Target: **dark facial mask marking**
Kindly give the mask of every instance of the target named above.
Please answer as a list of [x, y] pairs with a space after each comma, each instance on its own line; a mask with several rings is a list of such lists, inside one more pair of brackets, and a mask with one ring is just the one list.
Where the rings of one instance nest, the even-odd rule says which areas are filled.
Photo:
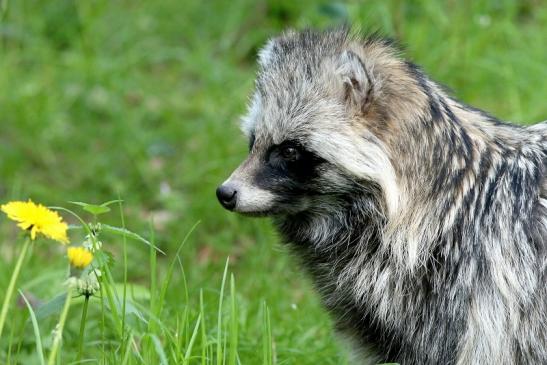
[[325, 161], [314, 153], [305, 149], [302, 144], [297, 141], [289, 140], [278, 145], [274, 145], [269, 148], [261, 160], [261, 165], [256, 174], [254, 179], [254, 183], [261, 188], [274, 192], [284, 200], [289, 199], [293, 199], [299, 195], [305, 195], [312, 187], [313, 180], [319, 176], [319, 166], [325, 162]]

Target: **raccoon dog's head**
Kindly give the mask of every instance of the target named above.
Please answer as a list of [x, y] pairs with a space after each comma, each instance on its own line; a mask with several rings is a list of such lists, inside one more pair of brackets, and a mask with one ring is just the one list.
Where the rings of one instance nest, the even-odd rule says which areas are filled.
[[[248, 215], [289, 215], [306, 211], [321, 212], [351, 198], [357, 189], [381, 190], [382, 200], [387, 210], [396, 208], [398, 196], [394, 171], [385, 145], [380, 136], [377, 123], [385, 117], [376, 99], [381, 91], [377, 86], [381, 83], [373, 64], [367, 65], [364, 44], [350, 38], [347, 31], [288, 33], [269, 42], [260, 52], [256, 90], [251, 100], [247, 115], [243, 119], [242, 127], [249, 140], [249, 156], [217, 190], [218, 199], [225, 208]], [[371, 47], [371, 59], [383, 57], [383, 47]]]

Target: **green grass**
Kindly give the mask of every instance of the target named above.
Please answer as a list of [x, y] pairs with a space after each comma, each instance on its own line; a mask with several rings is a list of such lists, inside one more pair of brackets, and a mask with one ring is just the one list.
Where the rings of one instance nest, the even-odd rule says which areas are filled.
[[[349, 1], [345, 2], [221, 0], [201, 1], [70, 1], [2, 1], [0, 27], [0, 202], [31, 197], [35, 202], [77, 209], [66, 201], [102, 202], [122, 197], [124, 222], [116, 209], [100, 218], [109, 225], [124, 226], [153, 242], [167, 255], [158, 254], [136, 240], [105, 233], [101, 238], [104, 248], [112, 253], [111, 275], [105, 272], [103, 300], [91, 297], [86, 322], [83, 360], [92, 363], [138, 364], [142, 363], [235, 364], [344, 364], [342, 348], [332, 335], [330, 323], [308, 281], [280, 244], [268, 221], [243, 218], [227, 213], [216, 202], [213, 189], [243, 160], [247, 144], [236, 125], [253, 85], [256, 52], [267, 38], [287, 28], [326, 27], [346, 22], [398, 38], [406, 48], [405, 53], [435, 79], [450, 87], [458, 98], [506, 120], [533, 123], [547, 118], [547, 51], [547, 8], [539, 1]], [[24, 301], [13, 307], [0, 342], [0, 364], [41, 364], [36, 348], [42, 346], [46, 360], [52, 345], [52, 331], [59, 318], [59, 311], [43, 318], [36, 306], [36, 325]], [[30, 303], [50, 300], [63, 291], [67, 264], [60, 246], [40, 240], [25, 263], [17, 285]], [[17, 229], [3, 217], [0, 221], [0, 298], [5, 291], [18, 253]], [[81, 312], [84, 301], [81, 297], [71, 301], [58, 363], [68, 364], [77, 358]], [[83, 236], [76, 231], [70, 233], [73, 243], [79, 243]], [[182, 240], [200, 222], [181, 247]], [[63, 213], [72, 224], [77, 221]], [[87, 222], [93, 218], [82, 213]]]

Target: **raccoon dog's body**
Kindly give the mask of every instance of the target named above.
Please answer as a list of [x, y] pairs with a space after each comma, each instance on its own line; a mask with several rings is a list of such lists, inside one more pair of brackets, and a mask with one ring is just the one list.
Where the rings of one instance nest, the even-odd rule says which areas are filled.
[[398, 362], [402, 364], [547, 364], [547, 320], [546, 251], [547, 223], [547, 124], [525, 128], [502, 123], [487, 114], [454, 100], [410, 62], [403, 60], [389, 42], [373, 37], [362, 39], [340, 31], [288, 33], [270, 41], [260, 53], [260, 68], [248, 115], [242, 124], [251, 141], [249, 157], [216, 192], [224, 207], [248, 215], [271, 215], [281, 234], [299, 256], [334, 319], [338, 332], [352, 341], [360, 362]]

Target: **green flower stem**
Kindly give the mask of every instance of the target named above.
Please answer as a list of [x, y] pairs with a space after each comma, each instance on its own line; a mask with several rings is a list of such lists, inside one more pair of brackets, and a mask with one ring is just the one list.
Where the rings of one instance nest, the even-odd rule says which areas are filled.
[[69, 287], [66, 298], [65, 302], [55, 333], [53, 340], [52, 348], [49, 357], [48, 361], [48, 365], [54, 365], [56, 361], [56, 357], [58, 349], [62, 339], [62, 335], [64, 327], [70, 306], [72, 297], [72, 287]]
[[84, 330], [85, 332], [86, 319], [89, 301], [89, 296], [85, 294], [85, 300], [83, 305], [82, 314], [80, 325], [79, 341], [78, 348], [78, 353], [77, 362], [80, 362], [83, 354]]
[[29, 247], [32, 241], [28, 236], [24, 243], [20, 254], [13, 272], [7, 289], [2, 307], [0, 317], [0, 337], [1, 339], [3, 329], [12, 297], [15, 287], [17, 279], [19, 275], [22, 264], [27, 253]]

